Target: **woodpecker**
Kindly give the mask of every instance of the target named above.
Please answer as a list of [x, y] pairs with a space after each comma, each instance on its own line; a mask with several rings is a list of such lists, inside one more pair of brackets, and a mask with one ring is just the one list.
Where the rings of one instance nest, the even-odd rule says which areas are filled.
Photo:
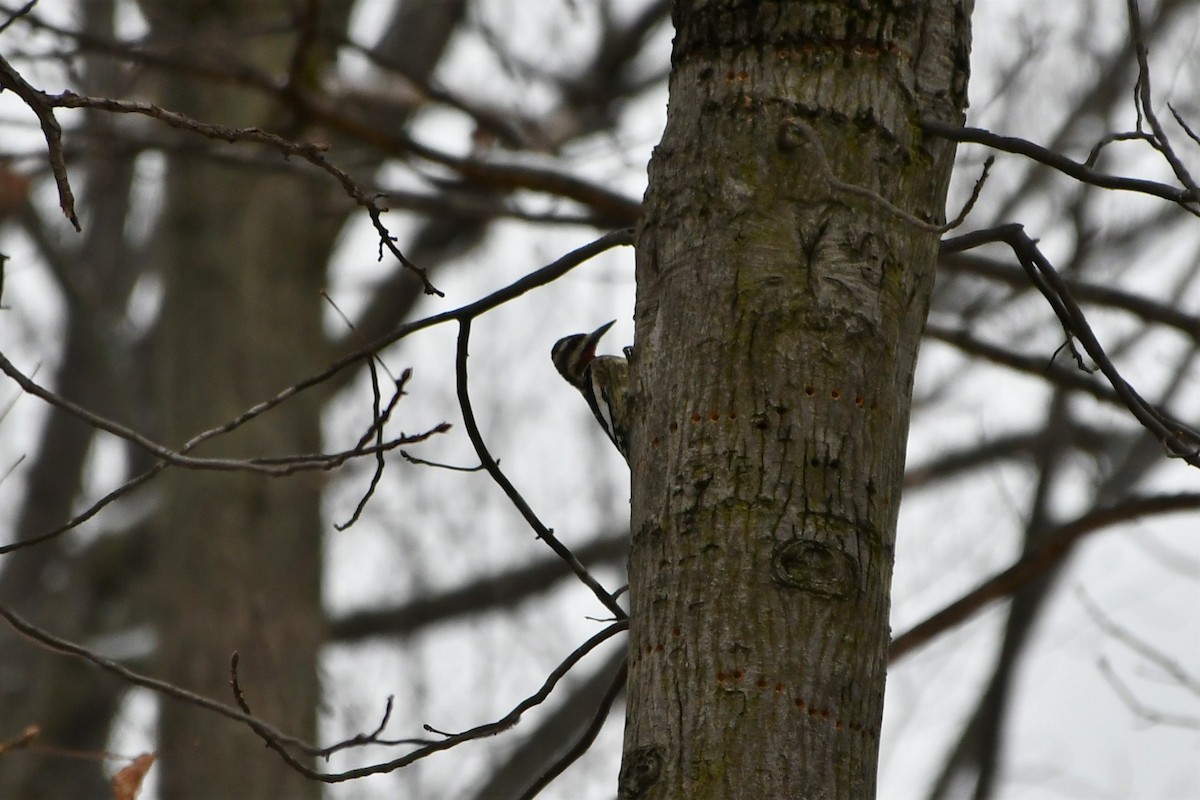
[[[628, 430], [625, 416], [628, 375], [628, 358], [610, 355], [596, 356], [596, 350], [600, 339], [617, 320], [612, 320], [590, 333], [579, 333], [564, 337], [556, 342], [551, 351], [552, 361], [564, 379], [580, 391], [602, 428], [628, 462]], [[630, 354], [632, 348], [625, 348], [626, 357]]]

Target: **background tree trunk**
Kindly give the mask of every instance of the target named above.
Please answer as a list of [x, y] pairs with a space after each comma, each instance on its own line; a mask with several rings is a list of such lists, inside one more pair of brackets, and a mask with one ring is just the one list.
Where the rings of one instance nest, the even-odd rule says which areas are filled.
[[[79, 199], [88, 223], [81, 241], [51, 237], [37, 223], [30, 225], [66, 300], [67, 312], [58, 369], [50, 381], [62, 395], [128, 424], [135, 421], [133, 381], [117, 379], [126, 358], [111, 328], [121, 318], [137, 275], [124, 234], [135, 161], [130, 151], [112, 137], [112, 119], [93, 116], [84, 122], [81, 133], [94, 138], [75, 164], [87, 177]], [[0, 562], [0, 602], [19, 606], [36, 622], [72, 640], [109, 632], [114, 621], [140, 616], [124, 593], [140, 565], [126, 561], [115, 571], [106, 543], [82, 553], [74, 543], [64, 538], [6, 555]], [[0, 631], [0, 706], [10, 730], [36, 723], [43, 739], [65, 749], [86, 752], [104, 751], [112, 717], [123, 691], [119, 682], [86, 666], [30, 646], [6, 628]], [[34, 537], [59, 526], [82, 492], [88, 453], [96, 438], [94, 429], [59, 408], [49, 408], [26, 478], [27, 489], [18, 507], [9, 509], [18, 541]], [[62, 759], [51, 766], [46, 758], [8, 759], [0, 770], [0, 797], [47, 798], [106, 796], [111, 790], [95, 759]], [[116, 69], [89, 54], [83, 57], [84, 90], [101, 96], [114, 91], [119, 81]], [[90, 34], [102, 37], [113, 35], [113, 2], [96, 0], [81, 5], [79, 23]]]
[[742, 5], [734, 2], [678, 2], [668, 125], [655, 155], [637, 252], [636, 428], [633, 449], [632, 620], [629, 706], [620, 787], [622, 797], [871, 797], [874, 793], [888, 639], [889, 590], [915, 359], [929, 300], [939, 240], [870, 203], [832, 190], [804, 130], [815, 131], [838, 178], [869, 188], [923, 220], [941, 220], [955, 148], [920, 136], [917, 122], [925, 115], [960, 123], [965, 100], [970, 20], [958, 3], [943, 0], [883, 8], [836, 3]]
[[[169, 182], [171, 202], [162, 226], [170, 237], [159, 251], [166, 291], [159, 345], [160, 409], [167, 442], [183, 442], [200, 430], [222, 423], [315, 367], [323, 350], [319, 306], [329, 232], [321, 229], [318, 198], [325, 195], [313, 181], [242, 174], [213, 165], [173, 163]], [[242, 684], [257, 715], [310, 741], [315, 739], [315, 711], [319, 700], [316, 660], [323, 633], [320, 582], [321, 557], [320, 476], [310, 472], [279, 481], [245, 473], [199, 473], [171, 470], [165, 477], [157, 569], [160, 637], [158, 671], [194, 691], [230, 702], [228, 655], [240, 652]], [[179, 704], [164, 703], [161, 716], [162, 797], [318, 797], [320, 787], [291, 770], [282, 760], [262, 758], [262, 746], [246, 728], [214, 722], [211, 715]], [[244, 458], [264, 454], [310, 453], [320, 451], [319, 400], [303, 394], [247, 428], [221, 440], [208, 454]], [[217, 207], [211, 197], [240, 198], [253, 213], [245, 213], [241, 205]]]
[[[329, 253], [342, 220], [335, 187], [319, 177], [258, 171], [183, 154], [168, 161], [165, 200], [152, 257], [163, 279], [164, 297], [156, 340], [157, 408], [163, 439], [177, 447], [200, 431], [223, 423], [317, 368], [325, 359], [320, 297]], [[320, 584], [322, 558], [321, 473], [302, 473], [283, 480], [245, 473], [170, 471], [163, 475], [155, 570], [159, 639], [155, 672], [189, 689], [231, 703], [229, 655], [239, 651], [241, 683], [253, 712], [297, 737], [315, 741], [318, 695], [317, 658], [324, 631]], [[190, 706], [165, 701], [158, 726], [162, 797], [171, 799], [229, 797], [319, 797], [321, 789], [276, 758], [264, 758], [262, 742], [243, 726], [219, 722]], [[236, 458], [320, 452], [320, 397], [307, 392], [203, 450], [206, 455]], [[192, 46], [242, 46], [242, 55], [277, 75], [285, 71], [293, 38], [253, 35], [266, 9], [248, 7], [236, 19], [229, 8], [159, 19], [160, 26], [189, 24], [183, 31]], [[273, 127], [280, 110], [266, 97], [238, 92], [198, 91], [187, 76], [165, 76], [164, 106], [227, 125]], [[280, 2], [275, 10], [282, 15], [291, 5]]]

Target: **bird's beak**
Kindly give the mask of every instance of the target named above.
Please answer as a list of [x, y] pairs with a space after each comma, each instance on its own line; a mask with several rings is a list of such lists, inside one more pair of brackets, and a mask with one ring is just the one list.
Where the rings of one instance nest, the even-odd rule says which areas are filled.
[[590, 345], [595, 346], [606, 332], [615, 324], [617, 320], [612, 320], [598, 328], [590, 334], [588, 335], [587, 339]]
[[601, 337], [615, 324], [616, 320], [613, 320], [599, 327], [591, 333], [586, 335], [584, 339], [584, 358], [583, 363], [590, 362], [595, 355]]
[[606, 332], [615, 324], [616, 319], [601, 326], [586, 336], [585, 342], [586, 344], [585, 352], [589, 360], [594, 357], [599, 341]]

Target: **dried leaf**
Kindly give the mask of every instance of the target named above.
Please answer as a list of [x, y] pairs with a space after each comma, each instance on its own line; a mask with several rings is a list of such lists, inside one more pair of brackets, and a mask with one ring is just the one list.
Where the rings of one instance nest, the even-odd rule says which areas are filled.
[[130, 764], [119, 771], [113, 777], [111, 783], [114, 800], [136, 800], [145, 776], [155, 761], [156, 757], [153, 753], [145, 753], [135, 758]]

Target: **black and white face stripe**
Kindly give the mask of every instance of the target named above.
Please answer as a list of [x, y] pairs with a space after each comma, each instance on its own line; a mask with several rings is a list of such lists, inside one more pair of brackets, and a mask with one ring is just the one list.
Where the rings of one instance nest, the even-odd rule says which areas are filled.
[[595, 357], [596, 348], [602, 336], [617, 320], [612, 320], [589, 334], [580, 333], [565, 337], [556, 342], [552, 349], [552, 361], [564, 379], [581, 391], [585, 391], [585, 370]]

